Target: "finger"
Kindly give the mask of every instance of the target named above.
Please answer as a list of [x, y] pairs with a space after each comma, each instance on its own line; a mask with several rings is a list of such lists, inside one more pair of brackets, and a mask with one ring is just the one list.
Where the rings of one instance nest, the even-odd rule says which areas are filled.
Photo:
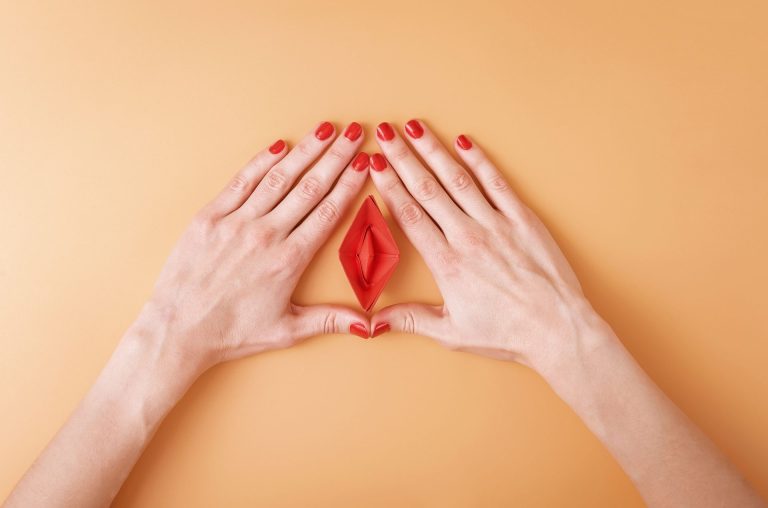
[[466, 216], [452, 200], [430, 172], [426, 170], [405, 142], [395, 131], [389, 123], [380, 123], [377, 129], [377, 140], [384, 154], [391, 164], [410, 193], [444, 231], [451, 228], [457, 228], [465, 222]]
[[288, 237], [286, 241], [293, 242], [301, 246], [301, 251], [306, 253], [309, 259], [327, 239], [350, 204], [361, 190], [367, 178], [368, 172], [368, 155], [362, 151], [345, 170], [331, 191], [315, 208], [307, 217]]
[[250, 217], [259, 217], [270, 211], [285, 195], [291, 187], [296, 179], [323, 151], [333, 140], [335, 128], [330, 122], [322, 122], [313, 131], [309, 133], [279, 162], [269, 170], [255, 189], [238, 211]]
[[[334, 182], [350, 161], [363, 140], [362, 129], [358, 123], [354, 122], [346, 128], [343, 136], [339, 136], [311, 170], [305, 174], [297, 185], [288, 194], [269, 214], [275, 221], [289, 232], [308, 214], [329, 191]], [[359, 164], [364, 166], [361, 170], [367, 170], [368, 164], [368, 155], [361, 154]]]
[[459, 135], [455, 141], [455, 149], [461, 158], [473, 172], [491, 201], [498, 210], [509, 217], [518, 217], [524, 206], [512, 189], [503, 175], [487, 157], [485, 153], [465, 135]]
[[266, 173], [279, 161], [286, 155], [286, 143], [280, 138], [268, 148], [263, 150], [257, 154], [234, 176], [225, 189], [205, 207], [204, 211], [214, 218], [221, 218], [238, 209], [251, 194]]
[[386, 159], [380, 154], [376, 153], [371, 156], [371, 177], [383, 200], [398, 224], [413, 245], [427, 262], [437, 253], [444, 251], [447, 247], [447, 241], [444, 235], [407, 190], [396, 173], [387, 163]]
[[410, 143], [434, 172], [444, 187], [456, 203], [469, 215], [477, 219], [488, 218], [494, 211], [465, 168], [454, 159], [445, 147], [423, 122], [414, 119], [407, 122], [405, 127]]
[[437, 306], [414, 303], [407, 303], [403, 304], [396, 304], [382, 309], [371, 317], [372, 337], [391, 331], [421, 335], [440, 340], [447, 335], [448, 330], [447, 321], [443, 306]]
[[292, 327], [295, 338], [299, 340], [318, 335], [342, 333], [349, 333], [367, 339], [370, 333], [370, 327], [368, 319], [364, 314], [346, 307], [335, 305], [324, 305], [302, 306], [292, 304], [293, 310]]

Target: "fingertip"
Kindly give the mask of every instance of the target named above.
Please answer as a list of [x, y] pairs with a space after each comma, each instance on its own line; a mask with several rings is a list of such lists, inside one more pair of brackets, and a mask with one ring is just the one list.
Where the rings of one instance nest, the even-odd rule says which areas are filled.
[[379, 336], [390, 331], [391, 331], [391, 325], [387, 322], [380, 322], [374, 326], [371, 335], [371, 339]]
[[352, 121], [347, 127], [344, 132], [344, 137], [348, 139], [349, 141], [354, 142], [364, 136], [364, 132], [362, 126], [358, 122]]
[[366, 152], [362, 151], [357, 154], [353, 160], [351, 165], [354, 170], [358, 172], [362, 172], [368, 169], [370, 164], [370, 156]]
[[395, 135], [394, 129], [390, 123], [386, 122], [381, 122], [377, 127], [377, 138], [381, 141], [390, 141], [394, 139]]
[[456, 139], [455, 143], [461, 150], [466, 151], [470, 150], [473, 146], [473, 144], [469, 137], [464, 134], [460, 134]]
[[282, 139], [278, 139], [271, 145], [270, 145], [268, 149], [271, 154], [277, 155], [285, 151], [287, 146], [286, 142]]
[[424, 129], [422, 124], [420, 120], [416, 119], [410, 119], [405, 125], [405, 129], [410, 138], [414, 139], [418, 139], [422, 137], [424, 133]]
[[386, 158], [380, 153], [376, 152], [370, 156], [370, 164], [373, 170], [379, 172], [384, 171], [388, 167], [388, 163]]
[[321, 141], [325, 141], [333, 135], [335, 131], [335, 126], [331, 122], [327, 121], [323, 121], [316, 128], [314, 133], [316, 138]]
[[357, 336], [363, 339], [367, 339], [371, 336], [369, 331], [365, 324], [357, 321], [350, 324], [348, 329], [349, 333]]

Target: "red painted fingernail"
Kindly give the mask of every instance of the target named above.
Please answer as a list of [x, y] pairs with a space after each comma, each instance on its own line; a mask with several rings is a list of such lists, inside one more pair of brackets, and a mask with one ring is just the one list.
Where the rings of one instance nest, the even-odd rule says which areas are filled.
[[423, 129], [418, 120], [413, 119], [407, 122], [405, 126], [405, 130], [411, 137], [416, 139], [420, 138], [423, 134]]
[[473, 146], [471, 141], [470, 141], [468, 137], [462, 134], [463, 135], [459, 135], [457, 139], [457, 143], [462, 149], [467, 150], [471, 148]]
[[279, 139], [269, 147], [269, 151], [273, 154], [278, 154], [284, 150], [285, 146], [285, 142], [281, 139]]
[[376, 325], [371, 336], [372, 337], [376, 337], [385, 333], [390, 332], [391, 328], [389, 324], [385, 322], [383, 322]]
[[381, 140], [386, 141], [391, 141], [394, 137], [394, 131], [391, 125], [387, 122], [383, 122], [378, 125], [377, 131], [377, 135]]
[[367, 339], [369, 338], [369, 333], [367, 328], [364, 324], [357, 322], [350, 324], [349, 331], [350, 333], [362, 338]]
[[328, 121], [324, 122], [316, 129], [315, 134], [316, 138], [320, 140], [324, 140], [331, 136], [334, 131], [334, 126]]
[[360, 136], [362, 132], [362, 128], [360, 124], [356, 122], [352, 122], [346, 129], [343, 135], [351, 141], [357, 140]]
[[364, 152], [360, 152], [355, 158], [352, 163], [352, 167], [357, 171], [361, 172], [368, 168], [369, 164], [369, 158], [368, 154]]
[[387, 162], [383, 155], [379, 153], [374, 153], [370, 158], [370, 163], [374, 170], [379, 171], [383, 171], [387, 166]]

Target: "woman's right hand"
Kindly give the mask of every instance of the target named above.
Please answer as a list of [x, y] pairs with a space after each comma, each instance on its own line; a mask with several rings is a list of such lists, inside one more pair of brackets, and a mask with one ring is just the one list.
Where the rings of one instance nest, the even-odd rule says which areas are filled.
[[[370, 320], [376, 335], [390, 329], [432, 337], [448, 347], [508, 360], [515, 360], [540, 370], [559, 362], [564, 356], [588, 346], [595, 328], [605, 331], [609, 328], [594, 312], [584, 296], [577, 278], [557, 245], [540, 220], [516, 196], [501, 173], [477, 145], [462, 135], [456, 139], [454, 148], [482, 187], [483, 193], [467, 170], [448, 151], [422, 121], [412, 120], [406, 124], [406, 135], [401, 137], [389, 123], [380, 124], [377, 130], [377, 140], [386, 158], [377, 154], [372, 157], [372, 178], [393, 216], [429, 266], [445, 302], [438, 306], [410, 303], [394, 305], [381, 310]], [[425, 168], [405, 141], [404, 137], [433, 171]]]

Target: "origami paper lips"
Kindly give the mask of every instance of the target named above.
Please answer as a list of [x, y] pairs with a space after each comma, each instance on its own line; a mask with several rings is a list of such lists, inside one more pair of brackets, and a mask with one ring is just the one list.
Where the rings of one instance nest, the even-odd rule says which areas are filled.
[[398, 264], [399, 258], [399, 249], [373, 197], [369, 195], [360, 208], [347, 233], [339, 249], [339, 257], [347, 277], [362, 307], [367, 311], [372, 308]]

